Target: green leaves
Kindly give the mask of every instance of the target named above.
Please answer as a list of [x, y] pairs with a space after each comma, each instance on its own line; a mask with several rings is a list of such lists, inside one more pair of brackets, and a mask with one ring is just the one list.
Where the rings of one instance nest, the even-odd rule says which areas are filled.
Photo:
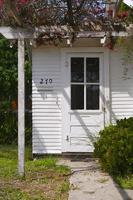
[[15, 98], [17, 95], [17, 86], [16, 88], [17, 82], [17, 48], [16, 44], [13, 48], [10, 48], [10, 44], [9, 41], [2, 37], [0, 37], [0, 92], [0, 99], [2, 100], [9, 99], [9, 95], [11, 99]]
[[107, 127], [102, 131], [99, 134], [100, 136], [98, 140], [95, 144], [95, 150], [94, 152], [95, 156], [99, 157], [103, 168], [111, 174], [114, 175], [128, 175], [133, 173], [133, 118], [128, 118], [130, 119], [124, 119], [118, 120], [116, 125], [111, 125]]
[[[18, 82], [18, 66], [17, 46], [17, 42], [16, 44], [14, 40], [14, 45], [10, 48], [10, 42], [4, 38], [0, 36], [0, 144], [9, 144], [16, 143], [17, 141], [17, 104], [18, 86], [17, 88]], [[25, 67], [25, 77], [26, 101], [26, 108], [27, 110], [31, 109], [31, 103], [30, 99], [31, 93], [31, 65], [28, 59], [27, 53], [26, 51], [25, 60], [26, 58]], [[26, 116], [26, 140], [27, 144], [31, 144], [31, 117], [27, 111]]]

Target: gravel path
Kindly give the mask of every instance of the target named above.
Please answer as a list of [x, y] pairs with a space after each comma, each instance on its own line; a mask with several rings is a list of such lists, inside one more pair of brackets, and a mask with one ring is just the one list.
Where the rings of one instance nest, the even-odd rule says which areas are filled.
[[60, 163], [69, 166], [72, 170], [72, 175], [70, 179], [71, 187], [71, 189], [69, 193], [69, 200], [133, 200], [133, 190], [124, 190], [120, 188], [119, 188], [117, 184], [113, 182], [112, 178], [107, 174], [102, 172], [99, 167], [97, 162], [92, 160], [93, 159], [87, 160], [82, 161], [84, 162], [75, 161], [71, 161], [67, 159], [65, 160], [60, 161]]

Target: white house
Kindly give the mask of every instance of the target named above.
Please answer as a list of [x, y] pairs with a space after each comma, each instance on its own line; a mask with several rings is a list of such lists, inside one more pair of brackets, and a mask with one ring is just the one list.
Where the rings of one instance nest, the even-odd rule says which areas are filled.
[[[84, 152], [93, 152], [93, 143], [98, 135], [98, 132], [110, 123], [114, 123], [116, 119], [119, 119], [133, 116], [133, 64], [128, 64], [124, 66], [122, 61], [124, 56], [123, 50], [119, 48], [112, 50], [102, 46], [101, 41], [102, 36], [99, 32], [99, 36], [95, 36], [91, 38], [78, 38], [71, 48], [66, 45], [61, 45], [60, 47], [50, 46], [41, 46], [33, 48], [32, 55], [32, 112], [33, 128], [32, 126], [33, 134], [33, 154], [54, 154]], [[124, 75], [125, 67], [129, 67], [125, 78]]]
[[[119, 23], [112, 24], [110, 20], [116, 15], [120, 0], [112, 0], [105, 3], [105, 23], [103, 28], [104, 32], [100, 32], [99, 25], [90, 20], [89, 25], [87, 30], [90, 30], [90, 24], [93, 29], [96, 24], [96, 32], [85, 32], [86, 28], [81, 30], [77, 36], [76, 40], [71, 48], [71, 43], [68, 36], [64, 37], [64, 42], [57, 47], [54, 46], [42, 45], [32, 49], [32, 118], [33, 124], [32, 128], [33, 132], [33, 154], [48, 154], [75, 153], [93, 152], [93, 143], [98, 136], [98, 132], [110, 123], [114, 123], [118, 119], [133, 116], [133, 93], [132, 89], [133, 81], [133, 68], [132, 63], [123, 65], [123, 50], [119, 48], [112, 51], [107, 48], [103, 47], [107, 40], [108, 36], [115, 37], [133, 35], [126, 32], [121, 32], [119, 28]], [[32, 28], [26, 29], [18, 27], [14, 28], [8, 27], [0, 27], [0, 34], [11, 40], [18, 40], [18, 168], [20, 176], [24, 176], [25, 146], [25, 75], [24, 71], [25, 39], [31, 40], [31, 44], [34, 39], [40, 40], [40, 36], [45, 35], [47, 40], [49, 36], [41, 33], [43, 29], [39, 26], [38, 30]], [[20, 27], [19, 20], [13, 11], [13, 17]], [[45, 26], [44, 32], [51, 27]], [[117, 32], [113, 32], [114, 25], [117, 29]], [[48, 34], [53, 34], [50, 29]], [[72, 32], [67, 31], [68, 35]], [[126, 3], [132, 1], [123, 1]]]
[[[93, 143], [98, 136], [99, 131], [109, 124], [114, 122], [119, 119], [133, 116], [133, 91], [132, 87], [133, 83], [133, 63], [123, 65], [124, 52], [122, 48], [116, 47], [113, 51], [103, 45], [106, 43], [108, 36], [118, 37], [120, 36], [128, 37], [127, 32], [102, 32], [98, 31], [94, 32], [80, 32], [72, 46], [69, 37], [64, 38], [64, 42], [57, 47], [50, 45], [42, 45], [32, 48], [32, 121], [33, 154], [52, 154], [93, 152]], [[23, 175], [24, 169], [24, 100], [24, 39], [38, 39], [39, 29], [32, 32], [18, 28], [14, 29], [9, 27], [0, 27], [0, 33], [9, 39], [18, 39], [18, 123], [18, 139], [20, 171]], [[43, 33], [41, 29], [39, 33]]]
[[[100, 130], [110, 123], [114, 123], [118, 119], [133, 116], [133, 63], [127, 63], [123, 66], [124, 50], [118, 47], [113, 50], [103, 46], [106, 42], [105, 32], [85, 32], [77, 34], [77, 39], [71, 47], [67, 45], [71, 42], [69, 40], [59, 45], [58, 47], [45, 45], [37, 46], [32, 49], [32, 118], [33, 124], [32, 128], [33, 134], [33, 154], [48, 154], [75, 153], [93, 152], [93, 143], [97, 137]], [[20, 132], [19, 136], [20, 146], [20, 155], [22, 154], [24, 147], [22, 140], [24, 140], [24, 57], [24, 38], [35, 38], [35, 35], [25, 32], [20, 29], [4, 28], [0, 28], [0, 32], [9, 39], [19, 39], [18, 43], [19, 51], [18, 55], [19, 61], [18, 65], [19, 75], [19, 127]], [[128, 36], [128, 32], [112, 32], [112, 37]]]

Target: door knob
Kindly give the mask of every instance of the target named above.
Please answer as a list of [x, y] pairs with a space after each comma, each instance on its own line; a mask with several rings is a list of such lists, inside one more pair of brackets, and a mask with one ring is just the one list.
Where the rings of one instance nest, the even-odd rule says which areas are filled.
[[66, 139], [66, 141], [69, 141], [69, 136], [67, 134]]
[[106, 109], [103, 105], [102, 107], [102, 111], [105, 112], [106, 112]]

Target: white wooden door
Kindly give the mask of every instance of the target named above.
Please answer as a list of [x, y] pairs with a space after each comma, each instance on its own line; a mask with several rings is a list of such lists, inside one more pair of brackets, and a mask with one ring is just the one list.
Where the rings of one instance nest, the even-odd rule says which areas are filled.
[[104, 127], [104, 98], [103, 82], [104, 84], [103, 77], [103, 54], [99, 53], [70, 53], [72, 54], [67, 54], [66, 59], [66, 64], [64, 67], [64, 88], [63, 97], [64, 95], [63, 102], [63, 134], [64, 132], [63, 139], [63, 152], [93, 152], [93, 143], [95, 140], [99, 131]]

